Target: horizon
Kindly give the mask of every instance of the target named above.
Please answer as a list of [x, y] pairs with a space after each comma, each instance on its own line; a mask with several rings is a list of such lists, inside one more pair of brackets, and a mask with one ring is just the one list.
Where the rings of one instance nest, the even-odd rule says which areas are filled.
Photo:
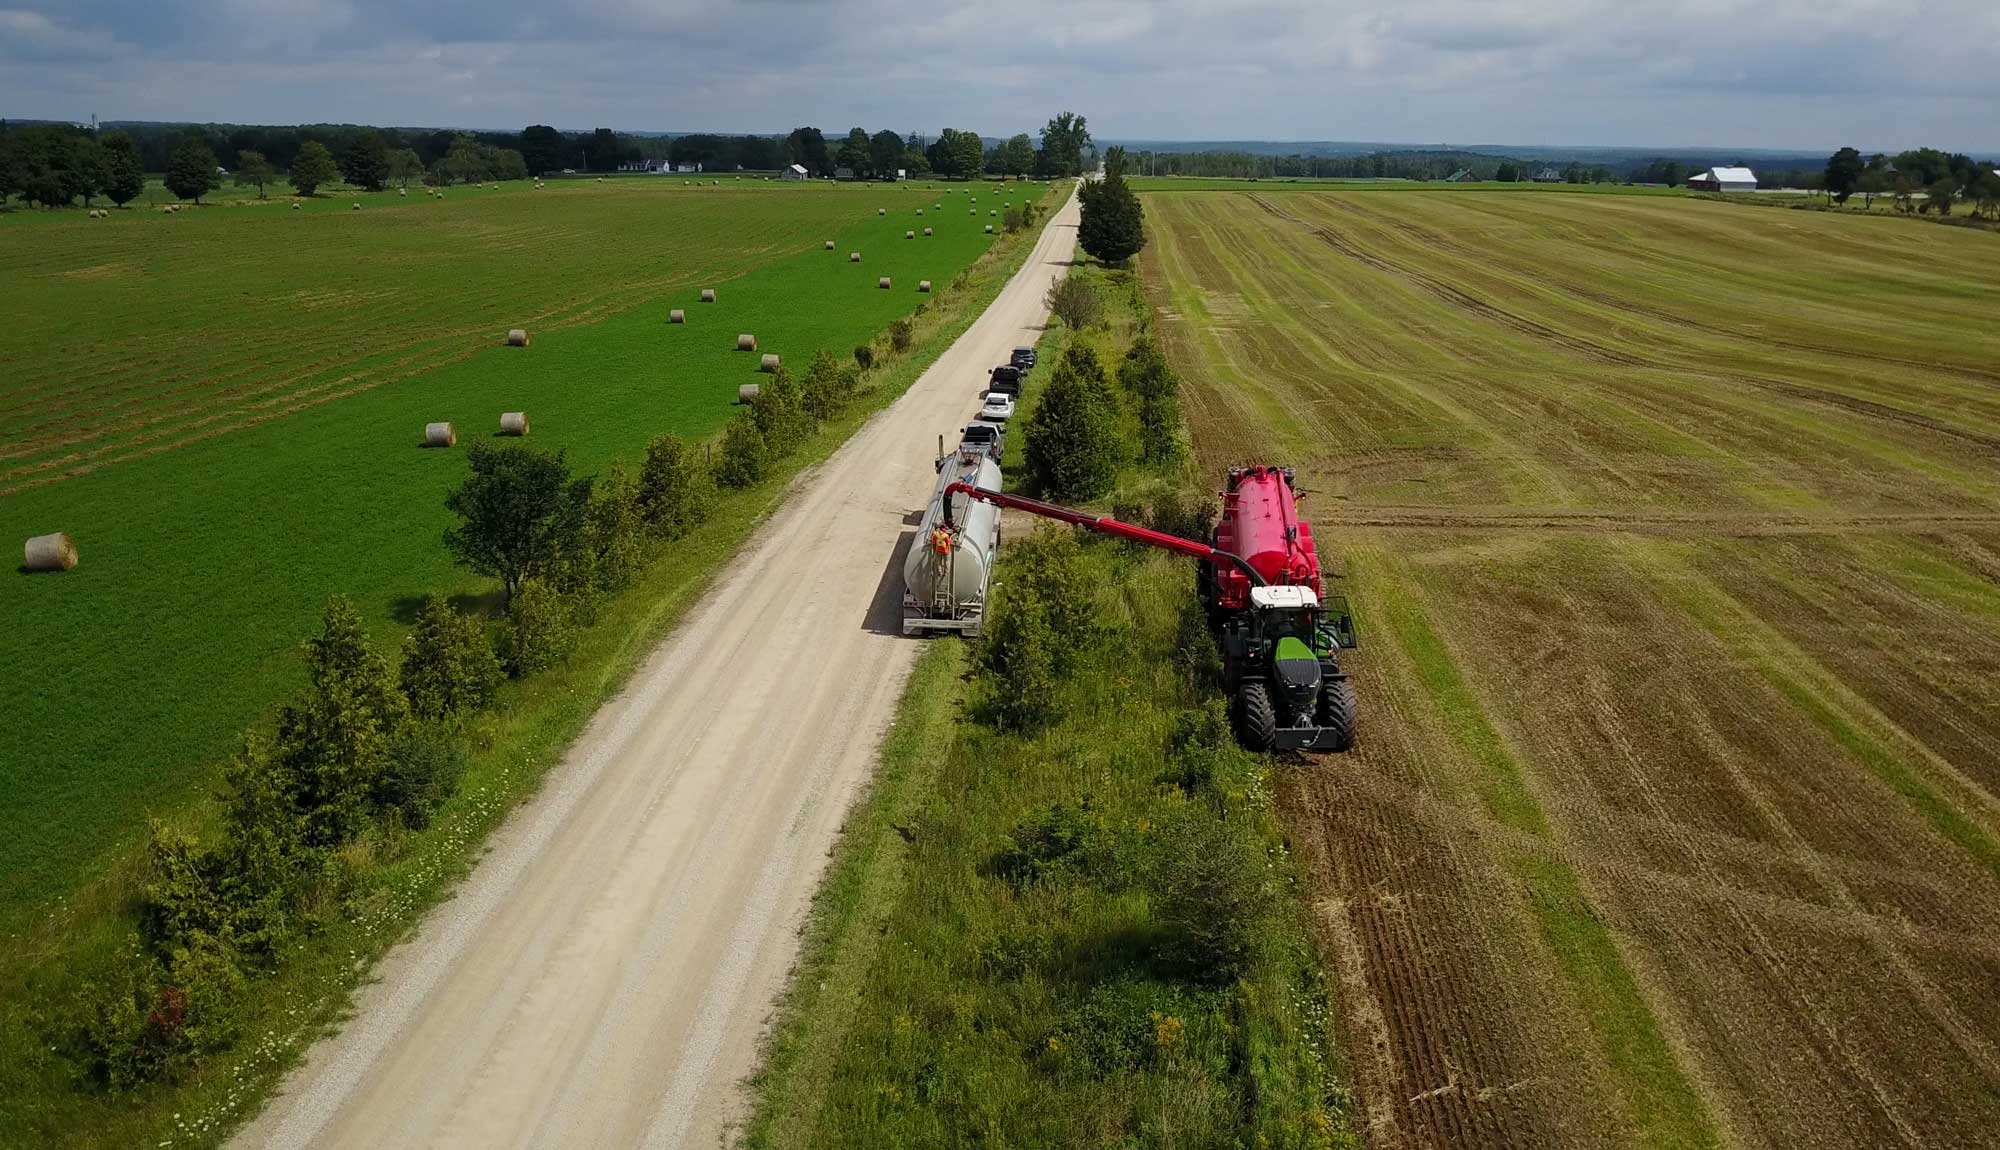
[[1153, 141], [1540, 140], [1546, 148], [1730, 149], [1749, 146], [1647, 142], [1758, 138], [1758, 149], [1821, 154], [1862, 139], [1986, 154], [2000, 151], [2000, 93], [1968, 85], [2000, 54], [2000, 6], [1972, 0], [1852, 0], [1840, 5], [1713, 0], [1642, 6], [1575, 0], [1558, 7], [1443, 0], [1356, 0], [1335, 10], [1280, 0], [1031, 1], [1000, 16], [962, 0], [722, 0], [654, 0], [646, 6], [588, 0], [554, 15], [529, 5], [445, 3], [416, 9], [374, 0], [239, 0], [223, 7], [173, 0], [138, 8], [111, 0], [12, 0], [0, 12], [0, 105], [89, 113], [140, 107], [166, 122], [265, 122], [590, 124], [698, 123], [722, 134], [765, 134], [742, 124], [957, 128], [1005, 138], [1067, 108], [1088, 116], [1100, 138]]

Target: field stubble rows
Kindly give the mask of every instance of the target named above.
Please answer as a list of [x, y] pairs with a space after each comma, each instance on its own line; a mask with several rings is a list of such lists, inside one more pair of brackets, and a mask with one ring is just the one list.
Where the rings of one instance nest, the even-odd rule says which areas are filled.
[[1369, 633], [1355, 668], [1368, 709], [1363, 750], [1288, 776], [1280, 799], [1317, 876], [1323, 949], [1339, 981], [1363, 1105], [1378, 1145], [1980, 1146], [2000, 1118], [2000, 420], [2000, 335], [1987, 320], [2000, 296], [1996, 238], [1879, 220], [1801, 217], [1663, 197], [1149, 194], [1148, 283], [1187, 389], [1198, 454], [1209, 469], [1277, 453], [1301, 467], [1321, 545], [1341, 562]]

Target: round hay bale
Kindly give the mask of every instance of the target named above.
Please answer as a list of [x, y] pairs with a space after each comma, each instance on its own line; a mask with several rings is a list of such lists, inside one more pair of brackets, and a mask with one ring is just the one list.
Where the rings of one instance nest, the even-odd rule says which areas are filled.
[[915, 234], [914, 230], [906, 230], [905, 237], [907, 239], [915, 239]]
[[920, 293], [929, 293], [932, 289], [932, 285], [930, 280], [926, 279], [920, 281], [918, 289]]
[[756, 351], [757, 343], [755, 336], [750, 333], [743, 333], [738, 335], [735, 348], [740, 352]]
[[989, 210], [989, 217], [997, 217], [997, 210]]
[[987, 224], [984, 229], [986, 234], [992, 234], [994, 229], [992, 224]]
[[717, 294], [715, 289], [710, 288], [701, 290], [700, 297], [700, 302], [707, 303], [713, 303], [717, 301]]
[[669, 313], [669, 324], [684, 324], [686, 320], [684, 309], [671, 309]]
[[739, 386], [737, 403], [742, 404], [748, 404], [754, 402], [761, 395], [761, 385], [755, 384], [745, 384]]
[[849, 261], [852, 263], [861, 261], [861, 253], [858, 251], [853, 251], [849, 253]]
[[933, 229], [927, 226], [923, 231], [924, 237], [929, 237], [933, 236]]
[[891, 288], [891, 277], [883, 276], [878, 279], [878, 287], [885, 290]]
[[300, 210], [301, 205], [295, 201], [291, 206], [291, 209], [295, 211]]
[[526, 436], [529, 432], [529, 421], [525, 412], [503, 412], [500, 417], [500, 433], [505, 436]]
[[507, 346], [518, 347], [528, 347], [530, 342], [528, 333], [523, 329], [509, 329], [506, 339]]
[[824, 250], [835, 250], [835, 242], [831, 239], [824, 241]]
[[976, 217], [976, 208], [968, 208], [968, 214], [975, 215]]
[[886, 216], [886, 208], [878, 208], [878, 216]]
[[72, 539], [64, 531], [27, 538], [24, 547], [24, 569], [31, 572], [51, 572], [72, 570], [78, 563], [78, 554]]
[[434, 422], [426, 425], [424, 435], [423, 446], [427, 448], [450, 448], [455, 446], [456, 438], [452, 424], [448, 422]]
[[407, 189], [399, 189], [398, 191], [399, 197], [407, 196]]
[[781, 365], [781, 358], [778, 354], [766, 353], [761, 356], [759, 371], [766, 373], [776, 373]]
[[353, 210], [360, 210], [361, 206], [360, 202], [355, 202], [351, 205]]
[[924, 209], [920, 208], [916, 210], [916, 215], [920, 217], [924, 215]]

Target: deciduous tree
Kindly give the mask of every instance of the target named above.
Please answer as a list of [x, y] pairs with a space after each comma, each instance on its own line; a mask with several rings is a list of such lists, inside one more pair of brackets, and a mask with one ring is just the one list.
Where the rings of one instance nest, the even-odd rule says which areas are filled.
[[1842, 204], [1857, 190], [1865, 164], [1857, 149], [1850, 147], [1842, 147], [1828, 161], [1824, 171], [1824, 188], [1830, 197]]
[[263, 154], [256, 151], [246, 150], [238, 153], [237, 164], [234, 174], [234, 181], [237, 187], [255, 187], [260, 199], [265, 197], [265, 187], [277, 178], [273, 167]]
[[460, 516], [460, 523], [446, 530], [443, 542], [458, 562], [478, 572], [500, 578], [510, 601], [525, 582], [549, 572], [580, 547], [592, 488], [590, 479], [572, 479], [565, 453], [552, 453], [528, 446], [500, 447], [476, 442], [467, 456], [472, 474], [444, 501], [447, 508]]
[[202, 196], [221, 185], [216, 157], [206, 141], [197, 137], [190, 137], [177, 146], [172, 155], [165, 178], [166, 185], [178, 198], [199, 203]]
[[313, 196], [320, 187], [332, 183], [338, 174], [331, 152], [318, 140], [308, 140], [302, 145], [289, 170], [289, 180], [298, 194], [307, 197]]
[[1041, 132], [1042, 154], [1046, 171], [1053, 176], [1072, 176], [1081, 172], [1083, 151], [1092, 143], [1085, 117], [1065, 110], [1049, 121]]
[[383, 190], [388, 178], [390, 158], [388, 146], [379, 132], [369, 129], [355, 134], [339, 159], [341, 173], [349, 183], [371, 192]]
[[1087, 253], [1108, 264], [1123, 264], [1139, 251], [1145, 243], [1142, 206], [1120, 174], [1112, 173], [1101, 180], [1085, 181], [1079, 190], [1081, 213], [1078, 241]]

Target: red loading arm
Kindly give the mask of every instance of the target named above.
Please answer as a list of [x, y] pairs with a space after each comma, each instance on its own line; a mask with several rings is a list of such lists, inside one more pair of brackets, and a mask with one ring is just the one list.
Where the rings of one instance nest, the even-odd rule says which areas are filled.
[[1104, 517], [1092, 515], [1031, 498], [990, 491], [959, 480], [948, 486], [942, 494], [944, 524], [948, 530], [957, 530], [951, 519], [951, 496], [960, 494], [1005, 508], [1015, 509], [1070, 524], [1108, 536], [1129, 540], [1223, 566], [1232, 566], [1243, 572], [1254, 586], [1264, 586], [1267, 582], [1257, 570], [1241, 557], [1205, 544]]

